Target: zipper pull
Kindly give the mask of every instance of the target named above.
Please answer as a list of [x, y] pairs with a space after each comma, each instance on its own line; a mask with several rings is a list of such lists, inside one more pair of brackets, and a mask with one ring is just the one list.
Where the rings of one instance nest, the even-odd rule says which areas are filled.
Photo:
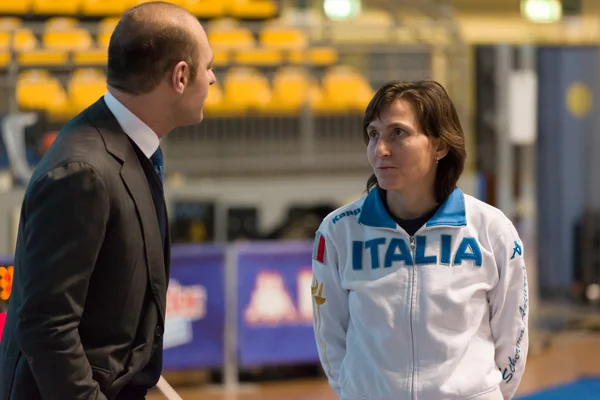
[[411, 249], [413, 249], [414, 250], [416, 245], [415, 242], [415, 238], [414, 236], [410, 236], [410, 245]]

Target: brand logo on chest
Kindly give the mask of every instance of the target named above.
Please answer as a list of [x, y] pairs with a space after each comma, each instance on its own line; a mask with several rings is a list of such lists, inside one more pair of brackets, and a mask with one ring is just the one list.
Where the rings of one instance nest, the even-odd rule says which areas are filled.
[[431, 237], [429, 246], [427, 236], [415, 236], [411, 242], [401, 238], [392, 238], [380, 237], [365, 241], [352, 241], [352, 270], [363, 270], [363, 261], [370, 262], [370, 269], [387, 268], [391, 268], [394, 263], [401, 262], [408, 266], [441, 264], [446, 265], [460, 265], [466, 261], [470, 261], [479, 268], [482, 264], [482, 255], [479, 243], [473, 238], [464, 236], [454, 252], [452, 251], [453, 235], [441, 235], [439, 239]]

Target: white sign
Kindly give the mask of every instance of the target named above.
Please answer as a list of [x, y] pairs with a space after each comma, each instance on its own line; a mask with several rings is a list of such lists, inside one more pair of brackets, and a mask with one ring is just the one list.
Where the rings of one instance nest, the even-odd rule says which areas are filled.
[[[261, 326], [304, 325], [312, 325], [312, 301], [311, 288], [312, 272], [309, 267], [299, 272], [297, 278], [297, 292], [295, 297], [286, 286], [283, 275], [277, 271], [260, 271], [255, 280], [250, 301], [244, 312], [244, 320], [248, 325]], [[297, 302], [295, 305], [294, 296]]]
[[530, 70], [519, 70], [511, 72], [509, 79], [508, 129], [508, 133], [512, 143], [518, 145], [530, 145], [535, 143], [537, 137], [538, 93], [538, 84], [536, 74]]
[[164, 341], [163, 345], [165, 349], [191, 343], [193, 338], [192, 322], [203, 319], [206, 315], [206, 308], [207, 296], [205, 287], [200, 285], [182, 286], [177, 280], [171, 280], [168, 288]]

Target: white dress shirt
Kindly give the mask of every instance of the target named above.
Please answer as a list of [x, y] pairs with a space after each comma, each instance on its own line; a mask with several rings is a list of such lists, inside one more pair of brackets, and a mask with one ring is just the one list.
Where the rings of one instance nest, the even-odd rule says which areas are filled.
[[121, 103], [108, 91], [104, 96], [104, 100], [107, 106], [117, 120], [123, 130], [138, 147], [149, 160], [159, 147], [160, 141], [156, 133]]

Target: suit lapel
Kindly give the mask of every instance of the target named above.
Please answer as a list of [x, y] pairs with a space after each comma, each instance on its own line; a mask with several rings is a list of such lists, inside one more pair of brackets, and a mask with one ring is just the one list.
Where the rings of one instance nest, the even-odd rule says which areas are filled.
[[121, 172], [121, 177], [134, 201], [142, 228], [147, 263], [149, 276], [149, 281], [153, 293], [156, 299], [163, 318], [165, 314], [166, 290], [165, 258], [163, 253], [159, 226], [154, 205], [145, 175], [133, 149], [134, 154], [123, 165]]
[[168, 262], [166, 256], [170, 257], [170, 254], [164, 254], [156, 211], [148, 183], [143, 169], [133, 146], [102, 98], [88, 109], [89, 117], [99, 130], [107, 147], [107, 151], [122, 162], [120, 175], [135, 205], [138, 219], [141, 225], [149, 278], [149, 284], [159, 309], [163, 323], [165, 318], [167, 278], [168, 274], [167, 268]]
[[168, 211], [166, 205], [166, 200], [165, 203], [165, 219], [166, 231], [164, 259], [165, 265], [165, 273], [167, 281], [167, 286], [169, 282], [170, 272], [170, 264], [171, 256], [170, 235]]

